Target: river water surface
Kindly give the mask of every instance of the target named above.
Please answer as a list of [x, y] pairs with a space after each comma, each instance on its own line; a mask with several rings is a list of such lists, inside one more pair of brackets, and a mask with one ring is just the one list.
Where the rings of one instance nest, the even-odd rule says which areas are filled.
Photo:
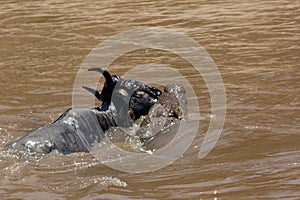
[[[10, 157], [1, 152], [0, 159], [0, 199], [7, 199], [184, 199], [300, 199], [300, 25], [300, 2], [296, 0], [285, 0], [273, 1], [263, 0], [227, 1], [223, 0], [175, 1], [66, 1], [58, 0], [28, 1], [1, 0], [0, 7], [0, 149], [15, 138], [29, 131], [49, 123], [58, 117], [63, 111], [72, 106], [72, 90], [77, 71], [91, 50], [101, 42], [119, 33], [136, 28], [151, 27], [162, 27], [181, 32], [192, 38], [202, 45], [214, 60], [219, 69], [225, 85], [227, 98], [227, 113], [223, 132], [214, 149], [204, 159], [198, 159], [199, 142], [205, 131], [210, 118], [210, 101], [208, 91], [202, 78], [187, 72], [185, 76], [191, 83], [198, 97], [201, 113], [200, 122], [203, 126], [192, 145], [183, 156], [170, 166], [150, 173], [134, 174], [117, 171], [99, 163], [92, 155], [85, 153], [73, 154], [65, 156], [53, 154], [42, 158], [27, 158]], [[112, 68], [114, 73], [122, 75], [126, 69], [139, 64], [155, 63], [176, 66], [178, 70], [187, 63], [176, 56], [163, 52], [150, 50], [130, 53], [115, 61]]]

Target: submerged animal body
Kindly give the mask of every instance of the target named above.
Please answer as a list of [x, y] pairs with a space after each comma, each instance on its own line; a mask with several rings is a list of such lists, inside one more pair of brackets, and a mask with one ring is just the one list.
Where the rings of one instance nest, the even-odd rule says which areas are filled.
[[[97, 97], [103, 104], [99, 107], [87, 109], [73, 108], [69, 109], [62, 114], [57, 120], [50, 124], [28, 133], [7, 146], [6, 149], [19, 152], [33, 154], [43, 154], [56, 153], [67, 154], [77, 152], [88, 152], [94, 143], [101, 143], [105, 138], [105, 132], [112, 127], [130, 127], [135, 121], [143, 119], [140, 125], [144, 127], [152, 123], [153, 111], [153, 107], [157, 108], [155, 114], [156, 117], [162, 116], [169, 119], [178, 119], [183, 116], [185, 100], [185, 92], [183, 87], [177, 84], [172, 84], [165, 86], [164, 91], [135, 80], [125, 80], [115, 75], [111, 76], [109, 72], [101, 68], [93, 68], [89, 71], [97, 71], [102, 73], [106, 80], [101, 92], [88, 87], [82, 86]], [[141, 137], [144, 141], [146, 137]]]

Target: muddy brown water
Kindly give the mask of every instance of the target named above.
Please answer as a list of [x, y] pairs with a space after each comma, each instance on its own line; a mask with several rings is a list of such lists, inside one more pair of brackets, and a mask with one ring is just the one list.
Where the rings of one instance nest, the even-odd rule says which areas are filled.
[[[222, 76], [226, 90], [227, 100], [227, 112], [225, 124], [220, 139], [209, 155], [202, 159], [198, 159], [199, 140], [205, 133], [210, 117], [210, 99], [203, 79], [190, 73], [185, 74], [187, 79], [192, 83], [198, 97], [201, 113], [200, 122], [204, 125], [191, 146], [183, 156], [170, 166], [150, 173], [136, 174], [121, 172], [100, 164], [91, 154], [51, 155], [36, 159], [32, 158], [24, 159], [4, 156], [1, 152], [0, 163], [0, 199], [192, 199], [300, 199], [300, 193], [300, 64], [300, 2], [292, 0], [269, 1], [265, 0], [226, 1], [222, 0], [176, 1], [68, 1], [55, 0], [37, 1], [13, 1], [2, 0], [0, 6], [0, 148], [27, 132], [51, 122], [72, 105], [72, 90], [77, 71], [91, 50], [104, 40], [124, 31], [144, 27], [164, 27], [184, 33], [202, 45], [214, 60]], [[129, 68], [138, 64], [161, 63], [179, 66], [187, 63], [167, 52], [149, 51], [133, 52], [113, 62], [114, 73], [123, 74]]]

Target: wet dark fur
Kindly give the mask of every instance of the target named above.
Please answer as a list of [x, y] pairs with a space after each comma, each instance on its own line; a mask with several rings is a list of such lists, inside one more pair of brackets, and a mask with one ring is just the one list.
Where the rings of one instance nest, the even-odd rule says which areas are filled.
[[[165, 104], [171, 117], [179, 118], [180, 112], [178, 101], [174, 100], [174, 94], [169, 91], [165, 90], [164, 93], [157, 88], [150, 86], [138, 81], [132, 80], [124, 80], [115, 75], [111, 76], [108, 71], [100, 68], [94, 68], [89, 71], [97, 71], [102, 73], [106, 80], [101, 93], [93, 89], [84, 86], [84, 88], [93, 93], [98, 100], [102, 101], [102, 106], [89, 109], [70, 109], [63, 113], [57, 120], [50, 124], [28, 133], [7, 146], [6, 149], [18, 152], [23, 152], [33, 154], [46, 154], [54, 152], [58, 153], [67, 154], [75, 152], [88, 152], [93, 143], [103, 141], [105, 131], [114, 126], [130, 126], [132, 122], [148, 114], [150, 108], [156, 103]], [[170, 97], [172, 100], [170, 106], [163, 100]]]

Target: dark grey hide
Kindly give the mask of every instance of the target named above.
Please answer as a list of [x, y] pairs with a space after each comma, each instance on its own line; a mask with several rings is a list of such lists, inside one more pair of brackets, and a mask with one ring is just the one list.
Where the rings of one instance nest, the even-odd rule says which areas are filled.
[[[166, 89], [162, 92], [156, 88], [134, 80], [124, 80], [115, 75], [111, 76], [108, 71], [101, 68], [94, 68], [89, 71], [97, 71], [102, 73], [106, 80], [101, 93], [93, 89], [84, 86], [85, 89], [94, 94], [96, 98], [103, 102], [100, 107], [88, 109], [70, 109], [63, 113], [57, 120], [50, 124], [28, 133], [7, 146], [6, 149], [18, 152], [33, 154], [39, 154], [58, 153], [67, 154], [75, 152], [88, 152], [92, 144], [103, 141], [105, 131], [112, 127], [120, 126], [121, 127], [127, 127], [142, 116], [146, 116], [151, 108], [155, 103], [159, 103], [167, 108], [169, 117], [174, 117], [178, 118], [180, 112], [178, 100], [176, 99], [180, 92], [182, 99], [182, 88], [171, 86], [172, 89]], [[168, 103], [168, 99], [173, 99]]]

